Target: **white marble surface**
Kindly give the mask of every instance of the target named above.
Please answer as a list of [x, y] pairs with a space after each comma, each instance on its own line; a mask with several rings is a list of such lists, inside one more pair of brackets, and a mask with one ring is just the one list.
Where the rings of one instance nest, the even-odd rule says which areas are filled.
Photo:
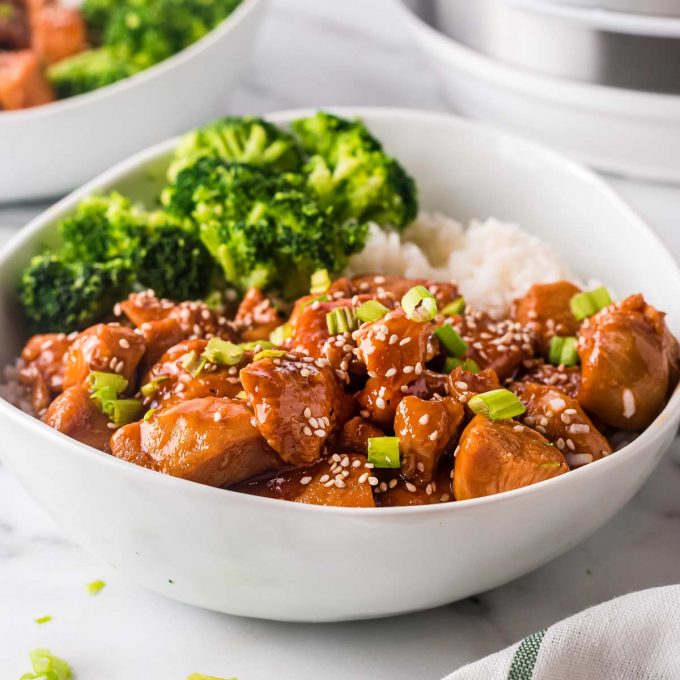
[[[7, 472], [0, 467], [0, 678], [10, 680], [28, 669], [27, 651], [44, 644], [72, 662], [81, 680], [183, 680], [192, 670], [245, 680], [331, 680], [369, 678], [397, 680], [432, 679], [584, 607], [628, 591], [680, 581], [680, 440], [673, 449], [630, 505], [592, 538], [529, 576], [475, 598], [416, 615], [371, 622], [325, 625], [292, 625], [240, 619], [191, 608], [141, 590], [100, 564], [67, 538]], [[445, 105], [419, 54], [392, 14], [388, 0], [274, 0], [246, 79], [225, 106], [225, 111], [258, 113], [283, 108], [337, 104], [374, 104], [445, 110]], [[654, 226], [676, 254], [680, 256], [680, 189], [611, 179], [613, 186]], [[43, 206], [0, 207], [0, 239], [4, 240]], [[99, 577], [108, 584], [97, 597], [87, 595], [83, 585]], [[39, 627], [33, 618], [49, 613], [54, 619]]]

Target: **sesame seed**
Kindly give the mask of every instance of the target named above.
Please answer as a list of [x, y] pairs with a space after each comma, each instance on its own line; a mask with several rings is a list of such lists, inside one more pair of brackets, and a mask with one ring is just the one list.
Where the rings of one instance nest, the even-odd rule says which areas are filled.
[[322, 429], [316, 429], [314, 432], [314, 433], [317, 437], [322, 438], [326, 436], [326, 431]]
[[413, 372], [414, 371], [414, 367], [409, 365], [403, 367], [402, 372], [405, 374], [409, 374]]
[[382, 492], [388, 491], [387, 490], [388, 488], [387, 483], [383, 482], [380, 482], [378, 489]]
[[215, 422], [219, 422], [221, 419], [222, 418], [222, 414], [220, 412], [216, 412], [213, 416], [213, 421]]
[[328, 474], [324, 474], [319, 480], [322, 484], [326, 482], [330, 479], [330, 476]]
[[433, 431], [429, 436], [429, 440], [432, 441], [436, 441], [436, 440], [438, 437], [438, 433], [437, 431]]
[[368, 478], [369, 474], [368, 472], [364, 472], [358, 479], [359, 483], [365, 483]]
[[522, 425], [517, 425], [513, 427], [513, 431], [518, 432], [522, 432], [524, 429]]
[[568, 429], [571, 434], [586, 434], [590, 432], [590, 426], [586, 424], [572, 424]]
[[365, 464], [364, 462], [364, 467], [368, 469], [372, 469], [375, 467], [373, 463], [367, 462]]
[[432, 495], [433, 491], [432, 489], [432, 485], [431, 483], [427, 485], [425, 490], [427, 495]]
[[312, 430], [307, 426], [306, 425], [303, 429], [303, 433], [307, 436], [312, 436]]
[[429, 421], [429, 414], [423, 414], [419, 419], [419, 424], [423, 425], [427, 425], [427, 424]]
[[396, 368], [392, 367], [385, 372], [385, 377], [391, 377], [395, 375], [396, 375]]
[[424, 472], [425, 468], [425, 466], [423, 462], [418, 462], [416, 466], [417, 470], [421, 472]]
[[124, 349], [128, 349], [130, 348], [130, 344], [128, 340], [124, 338], [120, 338], [122, 339], [119, 339], [119, 345]]
[[361, 461], [359, 459], [355, 459], [351, 464], [352, 469], [353, 468], [357, 468], [361, 465]]
[[335, 481], [335, 483], [336, 487], [341, 488], [345, 488], [346, 486], [346, 484], [344, 480], [340, 478], [336, 478]]
[[413, 484], [409, 482], [406, 482], [405, 485], [407, 490], [412, 493], [416, 491], [416, 486]]
[[383, 410], [386, 408], [386, 404], [384, 399], [382, 397], [378, 397], [376, 400], [376, 405], [379, 409]]
[[399, 341], [399, 345], [402, 346], [403, 346], [411, 342], [411, 338], [410, 337], [406, 337]]
[[468, 384], [466, 382], [460, 381], [455, 381], [454, 383], [455, 387], [456, 387], [461, 390], [468, 390], [469, 388]]
[[300, 483], [303, 485], [307, 485], [308, 484], [312, 481], [312, 477], [310, 476], [305, 476], [300, 479]]
[[377, 486], [379, 482], [379, 481], [376, 477], [372, 476], [371, 476], [369, 477], [368, 478], [368, 483], [372, 486]]
[[337, 463], [338, 462], [340, 462], [341, 458], [337, 453], [336, 453], [331, 456], [331, 460]]
[[300, 375], [305, 378], [310, 376], [311, 374], [311, 372], [306, 368], [302, 368], [300, 371]]

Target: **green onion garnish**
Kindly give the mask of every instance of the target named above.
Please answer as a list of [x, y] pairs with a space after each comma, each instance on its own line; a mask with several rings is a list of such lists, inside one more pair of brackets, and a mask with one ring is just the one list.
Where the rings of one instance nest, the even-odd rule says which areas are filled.
[[35, 619], [35, 623], [41, 625], [46, 623], [52, 621], [53, 617], [49, 615], [44, 615], [46, 616], [39, 617]]
[[99, 593], [106, 585], [104, 581], [100, 580], [96, 580], [87, 584], [86, 589], [90, 595], [95, 595]]
[[591, 291], [579, 293], [573, 296], [570, 300], [570, 307], [573, 314], [577, 320], [581, 320], [591, 316], [600, 310], [612, 304], [612, 300], [608, 291], [604, 286]]
[[73, 676], [71, 669], [68, 663], [52, 654], [48, 649], [42, 648], [31, 650], [29, 656], [34, 672], [25, 674], [21, 676], [20, 680], [70, 680]]
[[330, 335], [336, 335], [355, 330], [357, 327], [357, 317], [352, 307], [339, 307], [326, 314], [327, 327]]
[[96, 392], [104, 388], [110, 388], [117, 394], [122, 393], [128, 387], [128, 382], [122, 375], [115, 373], [111, 373], [96, 371], [91, 371], [88, 380], [90, 389], [92, 392]]
[[506, 420], [522, 414], [526, 411], [525, 407], [515, 394], [506, 389], [497, 389], [491, 391], [476, 395], [468, 401], [468, 405], [474, 413], [485, 416], [492, 420]]
[[450, 316], [459, 315], [465, 310], [466, 304], [464, 297], [458, 297], [442, 309], [441, 312], [444, 316]]
[[234, 365], [238, 363], [242, 360], [245, 350], [243, 346], [214, 337], [209, 340], [207, 346], [201, 354], [202, 358], [211, 363], [221, 365]]
[[169, 380], [169, 376], [162, 375], [157, 377], [153, 379], [147, 383], [141, 386], [140, 391], [144, 397], [152, 397], [158, 390], [160, 384]]
[[369, 300], [361, 305], [357, 310], [356, 315], [359, 320], [363, 322], [371, 322], [379, 319], [386, 315], [389, 311], [389, 309], [376, 300]]
[[324, 293], [331, 287], [331, 281], [327, 269], [321, 269], [314, 272], [311, 276], [310, 294], [319, 294]]
[[273, 349], [277, 346], [274, 343], [268, 340], [259, 340], [255, 341], [250, 341], [238, 344], [246, 351], [253, 351], [257, 349], [260, 351], [268, 349]]
[[118, 397], [118, 394], [114, 388], [110, 386], [105, 386], [91, 393], [91, 398], [100, 403], [99, 404], [101, 409], [105, 411], [105, 405]]
[[135, 399], [117, 399], [107, 402], [104, 407], [105, 412], [116, 426], [121, 426], [139, 420], [144, 409], [142, 403]]
[[144, 414], [143, 421], [147, 422], [148, 421], [152, 418], [157, 409], [155, 408], [151, 408]]
[[435, 331], [435, 334], [450, 356], [458, 358], [462, 357], [469, 348], [455, 329], [449, 324], [447, 323]]
[[182, 359], [181, 366], [195, 377], [197, 377], [203, 369], [207, 361], [196, 353], [197, 352], [193, 350], [187, 353]]
[[470, 359], [461, 360], [461, 359], [454, 357], [447, 357], [444, 364], [444, 373], [450, 373], [454, 370], [459, 367], [463, 370], [476, 374], [480, 373], [480, 368], [474, 360]]
[[400, 468], [400, 460], [399, 441], [397, 437], [385, 437], [374, 437], [368, 438], [368, 462], [373, 464], [377, 468]]
[[288, 323], [286, 323], [273, 330], [270, 334], [269, 338], [272, 343], [277, 346], [281, 345], [288, 339], [293, 336], [293, 331], [292, 326]]
[[417, 285], [410, 289], [403, 297], [401, 301], [401, 305], [405, 312], [408, 319], [420, 323], [424, 323], [432, 320], [436, 315], [438, 310], [436, 299], [427, 288], [421, 285]]
[[555, 336], [551, 338], [549, 349], [549, 360], [551, 364], [559, 366], [559, 365], [570, 366], [575, 365], [579, 360], [578, 354], [576, 349], [577, 345], [577, 338], [572, 336], [567, 337]]
[[272, 349], [268, 349], [260, 352], [254, 355], [253, 361], [257, 361], [268, 358], [279, 358], [285, 355], [286, 353], [285, 351]]

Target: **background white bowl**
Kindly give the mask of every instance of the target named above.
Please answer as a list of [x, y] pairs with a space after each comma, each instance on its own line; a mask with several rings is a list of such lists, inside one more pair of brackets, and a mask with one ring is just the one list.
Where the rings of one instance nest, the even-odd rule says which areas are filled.
[[219, 114], [226, 95], [247, 63], [263, 8], [263, 0], [243, 0], [242, 4], [221, 24], [202, 39], [170, 58], [136, 75], [93, 92], [31, 109], [0, 113], [0, 203], [49, 197], [64, 194], [132, 153], [206, 122]]
[[[141, 585], [178, 600], [229, 613], [282, 620], [325, 621], [383, 616], [440, 605], [503, 584], [555, 557], [596, 530], [626, 503], [647, 477], [674, 436], [680, 416], [680, 389], [654, 424], [623, 451], [564, 476], [506, 494], [457, 503], [417, 508], [367, 509], [324, 508], [248, 496], [168, 477], [121, 461], [71, 440], [0, 400], [0, 453], [32, 494], [79, 543]], [[424, 208], [441, 210], [462, 219], [491, 216], [516, 221], [546, 240], [583, 277], [596, 276], [622, 295], [642, 289], [651, 303], [669, 311], [670, 327], [680, 333], [680, 271], [670, 255], [637, 216], [598, 178], [554, 153], [477, 124], [444, 115], [384, 108], [338, 112], [358, 115], [417, 178]], [[140, 198], [155, 194], [175, 141], [171, 140], [129, 159], [60, 202], [26, 227], [0, 254], [0, 365], [11, 361], [22, 345], [13, 298], [18, 274], [31, 254], [53, 237], [55, 220], [72, 210], [78, 200], [96, 190], [115, 188]], [[271, 115], [272, 121], [285, 123], [306, 111]]]
[[[493, 59], [452, 39], [434, 28], [419, 15], [424, 0], [394, 0], [395, 8], [401, 15], [439, 78], [443, 93], [455, 111], [471, 117], [487, 121], [550, 146], [604, 171], [652, 180], [680, 182], [680, 96], [622, 89], [548, 76]], [[676, 19], [658, 19], [665, 25], [678, 26]]]

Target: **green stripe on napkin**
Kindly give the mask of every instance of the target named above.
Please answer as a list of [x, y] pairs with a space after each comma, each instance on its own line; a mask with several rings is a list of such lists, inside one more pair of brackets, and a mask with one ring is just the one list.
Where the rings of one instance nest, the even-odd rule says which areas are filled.
[[519, 645], [514, 655], [508, 675], [508, 680], [531, 680], [538, 656], [540, 646], [547, 629], [543, 629], [523, 639]]

